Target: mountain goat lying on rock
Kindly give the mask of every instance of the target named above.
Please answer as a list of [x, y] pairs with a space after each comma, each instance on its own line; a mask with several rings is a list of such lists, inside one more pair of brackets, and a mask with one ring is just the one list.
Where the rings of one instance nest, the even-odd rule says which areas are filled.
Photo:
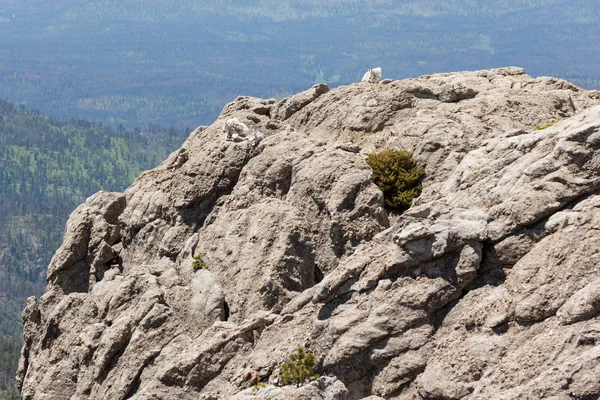
[[378, 68], [369, 69], [365, 74], [362, 79], [362, 82], [377, 83], [381, 80], [382, 75], [382, 71], [380, 67], [376, 67]]
[[240, 141], [238, 140], [234, 140], [240, 137], [245, 138], [250, 132], [248, 126], [241, 122], [236, 118], [233, 118], [226, 120], [223, 126], [223, 132], [225, 132], [227, 140]]
[[236, 118], [231, 118], [226, 121], [223, 126], [223, 130], [226, 134], [226, 139], [236, 142], [240, 142], [246, 140], [251, 141], [255, 147], [263, 138], [262, 132], [254, 131], [250, 131], [247, 125], [241, 122]]

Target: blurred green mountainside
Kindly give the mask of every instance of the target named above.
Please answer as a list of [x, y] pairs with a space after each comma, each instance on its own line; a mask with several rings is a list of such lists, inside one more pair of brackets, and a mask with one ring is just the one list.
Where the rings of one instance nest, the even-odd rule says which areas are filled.
[[115, 132], [100, 124], [82, 120], [63, 122], [0, 100], [0, 398], [11, 398], [8, 391], [13, 385], [22, 339], [20, 314], [28, 296], [41, 294], [45, 285], [45, 271], [52, 255], [61, 243], [64, 226], [69, 213], [88, 196], [100, 190], [120, 191], [127, 187], [140, 172], [158, 165], [172, 151], [179, 147], [185, 138], [184, 134], [171, 131], [141, 133], [122, 130]]
[[485, 2], [470, 0], [425, 1], [419, 0], [246, 0], [54, 0], [0, 0], [0, 97], [60, 118], [84, 118], [132, 127], [149, 122], [165, 126], [192, 126], [211, 123], [224, 104], [239, 95], [281, 98], [323, 81], [333, 86], [358, 81], [367, 68], [381, 65], [385, 76], [397, 79], [437, 72], [480, 69], [512, 65], [524, 67], [532, 76], [549, 75], [565, 78], [585, 88], [600, 88], [600, 2], [586, 0], [520, 0]]

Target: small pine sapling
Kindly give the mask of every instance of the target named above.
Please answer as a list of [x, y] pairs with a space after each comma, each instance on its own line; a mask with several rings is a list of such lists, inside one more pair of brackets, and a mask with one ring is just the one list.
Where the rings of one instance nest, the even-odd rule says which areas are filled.
[[307, 381], [312, 381], [319, 378], [319, 374], [314, 374], [315, 362], [315, 357], [314, 353], [307, 353], [303, 347], [299, 347], [296, 352], [291, 354], [289, 357], [289, 361], [283, 364], [280, 375], [281, 382], [285, 385], [294, 384], [299, 387]]

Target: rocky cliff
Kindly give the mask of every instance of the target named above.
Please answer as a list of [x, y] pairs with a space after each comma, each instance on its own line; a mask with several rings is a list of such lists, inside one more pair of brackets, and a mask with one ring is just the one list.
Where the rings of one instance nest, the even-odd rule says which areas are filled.
[[[18, 377], [24, 399], [426, 399], [597, 399], [600, 393], [600, 92], [582, 90], [558, 78], [531, 78], [517, 67], [492, 70], [434, 75], [382, 84], [361, 83], [330, 90], [323, 84], [282, 101], [242, 97], [227, 105], [213, 126], [199, 128], [157, 169], [143, 173], [125, 193], [99, 192], [74, 211], [66, 227], [64, 241], [49, 266], [47, 291], [38, 301], [31, 297], [24, 312], [25, 340]], [[427, 170], [423, 193], [408, 211], [400, 215], [385, 209], [364, 154], [385, 148], [408, 149]], [[281, 366], [299, 345], [315, 353], [321, 379], [298, 388], [276, 384]], [[222, 123], [233, 116], [266, 135], [260, 144], [226, 142]], [[200, 253], [208, 268], [194, 271], [192, 257]], [[250, 387], [261, 380], [267, 387], [253, 392]], [[559, 121], [543, 130], [532, 128]]]

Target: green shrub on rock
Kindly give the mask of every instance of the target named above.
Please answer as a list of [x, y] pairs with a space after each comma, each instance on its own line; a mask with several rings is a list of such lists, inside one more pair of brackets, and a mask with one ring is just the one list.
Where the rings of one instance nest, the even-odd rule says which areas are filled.
[[260, 381], [254, 384], [252, 389], [252, 393], [255, 393], [262, 389], [266, 388], [266, 384], [263, 382]]
[[315, 380], [319, 378], [319, 374], [314, 374], [315, 360], [315, 355], [312, 353], [307, 353], [303, 347], [299, 347], [296, 352], [291, 354], [289, 357], [289, 361], [283, 364], [280, 376], [280, 380], [284, 385], [295, 384], [298, 388], [307, 381]]
[[196, 254], [198, 255], [193, 256], [192, 266], [195, 271], [197, 271], [201, 269], [208, 269], [208, 265], [203, 259], [203, 254], [201, 253]]
[[373, 169], [373, 178], [375, 183], [384, 194], [385, 203], [391, 208], [403, 211], [410, 207], [413, 199], [419, 196], [422, 190], [421, 181], [426, 172], [423, 167], [418, 166], [411, 153], [407, 151], [386, 149], [378, 153], [367, 154], [366, 162]]

